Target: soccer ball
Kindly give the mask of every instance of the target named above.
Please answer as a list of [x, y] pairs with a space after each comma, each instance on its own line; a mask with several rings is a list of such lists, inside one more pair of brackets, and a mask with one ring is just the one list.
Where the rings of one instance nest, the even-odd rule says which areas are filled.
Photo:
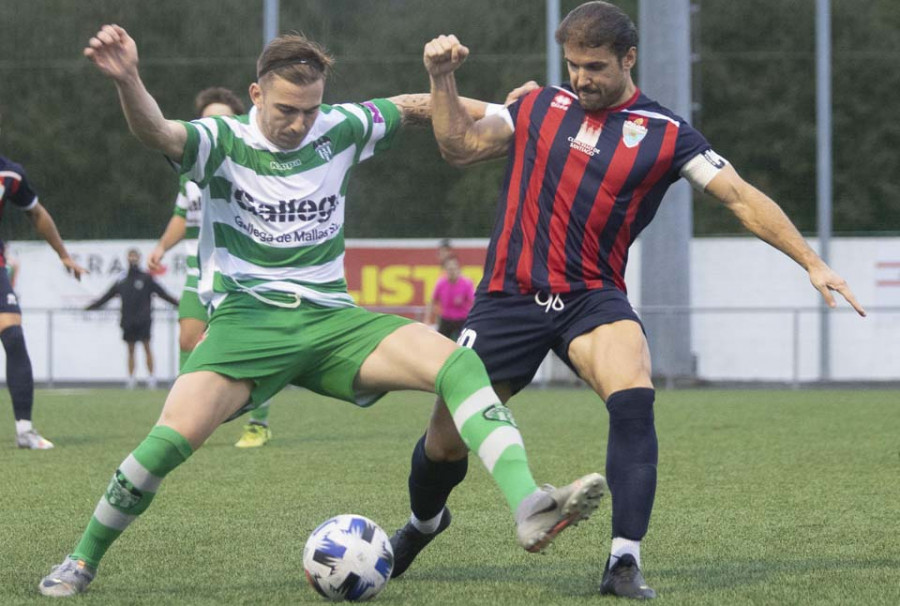
[[319, 594], [331, 601], [357, 601], [370, 599], [379, 593], [389, 580], [394, 560], [392, 548], [387, 535], [375, 522], [361, 515], [345, 514], [330, 518], [313, 531], [306, 543], [303, 553], [303, 564], [308, 581]]

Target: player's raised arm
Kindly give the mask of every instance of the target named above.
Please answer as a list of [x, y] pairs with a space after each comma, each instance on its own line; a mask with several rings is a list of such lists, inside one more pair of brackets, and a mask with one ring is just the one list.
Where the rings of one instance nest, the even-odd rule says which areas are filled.
[[715, 197], [734, 213], [747, 229], [761, 239], [788, 255], [808, 272], [811, 283], [821, 293], [829, 307], [835, 307], [836, 303], [831, 291], [838, 291], [862, 317], [867, 313], [856, 299], [847, 282], [835, 272], [815, 253], [777, 203], [761, 191], [742, 179], [730, 164], [725, 164], [706, 186], [705, 191]]
[[[402, 125], [427, 126], [432, 123], [432, 117], [431, 94], [423, 93], [397, 95], [387, 99], [397, 106], [401, 113]], [[464, 97], [458, 97], [470, 119], [476, 122], [484, 118], [497, 114], [520, 97], [540, 87], [535, 81], [528, 81], [508, 93], [503, 105]]]
[[507, 151], [513, 135], [512, 129], [503, 118], [497, 115], [488, 116], [476, 122], [467, 110], [457, 91], [454, 72], [465, 61], [469, 51], [454, 35], [446, 36], [442, 35], [427, 43], [424, 50], [424, 62], [431, 81], [432, 122], [436, 138], [443, 157], [451, 164], [461, 166], [492, 158], [503, 156]]
[[179, 161], [182, 157], [187, 137], [186, 129], [178, 122], [165, 119], [157, 103], [145, 88], [138, 71], [138, 54], [135, 42], [122, 27], [115, 25], [104, 25], [90, 40], [83, 54], [92, 61], [103, 74], [113, 80], [118, 91], [123, 111], [132, 133], [146, 146], [161, 151], [175, 161]]

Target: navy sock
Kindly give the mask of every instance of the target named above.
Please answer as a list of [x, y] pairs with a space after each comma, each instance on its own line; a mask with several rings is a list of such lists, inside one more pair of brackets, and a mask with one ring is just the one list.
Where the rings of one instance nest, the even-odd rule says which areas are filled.
[[411, 460], [411, 470], [408, 483], [409, 487], [411, 511], [419, 520], [428, 520], [438, 515], [444, 507], [449, 496], [454, 487], [463, 481], [467, 473], [468, 456], [458, 461], [438, 462], [430, 460], [425, 453], [425, 435], [417, 443], [414, 449]]
[[11, 396], [14, 412], [15, 420], [32, 420], [34, 385], [31, 362], [26, 347], [23, 331], [21, 325], [13, 325], [0, 332], [0, 340], [6, 352], [6, 381]]
[[649, 388], [633, 388], [616, 392], [607, 399], [606, 405], [609, 412], [609, 432], [606, 467], [607, 478], [612, 498], [612, 536], [637, 541], [641, 540], [647, 532], [655, 495], [657, 475], [658, 445], [654, 422], [653, 406], [655, 391]]

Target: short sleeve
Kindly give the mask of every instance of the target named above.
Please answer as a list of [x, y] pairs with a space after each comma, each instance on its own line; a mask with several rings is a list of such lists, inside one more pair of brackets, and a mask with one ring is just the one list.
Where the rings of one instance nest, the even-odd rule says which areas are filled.
[[218, 122], [213, 118], [205, 118], [189, 122], [179, 121], [186, 128], [187, 136], [180, 169], [180, 174], [188, 179], [199, 183], [204, 181], [210, 176], [205, 173], [210, 164], [210, 160], [218, 147]]
[[359, 122], [359, 138], [357, 142], [359, 149], [357, 158], [359, 162], [369, 159], [377, 153], [389, 149], [401, 125], [401, 114], [399, 108], [392, 102], [386, 99], [373, 99], [362, 103], [354, 104], [340, 104], [335, 106]]
[[672, 169], [674, 173], [674, 179], [677, 179], [685, 165], [691, 160], [697, 156], [712, 148], [702, 134], [686, 122], [682, 121], [679, 126], [675, 147], [675, 152], [672, 165]]
[[18, 164], [10, 163], [0, 173], [2, 176], [0, 196], [12, 203], [13, 205], [22, 210], [29, 210], [35, 206], [38, 202], [38, 198], [31, 186], [24, 169]]

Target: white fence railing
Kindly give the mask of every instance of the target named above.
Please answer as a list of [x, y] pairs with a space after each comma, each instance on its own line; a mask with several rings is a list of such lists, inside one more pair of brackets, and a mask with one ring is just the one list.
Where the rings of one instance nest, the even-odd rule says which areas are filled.
[[[822, 311], [816, 307], [695, 307], [645, 307], [637, 311], [645, 318], [655, 315], [673, 317], [689, 313], [694, 361], [692, 379], [714, 382], [770, 382], [796, 385], [819, 382], [819, 318]], [[36, 381], [46, 385], [123, 382], [126, 377], [126, 351], [118, 324], [118, 310], [87, 312], [82, 310], [49, 308], [26, 308], [23, 312], [23, 323]], [[831, 330], [831, 381], [900, 381], [900, 307], [872, 307], [864, 320], [845, 306], [829, 311]], [[155, 310], [152, 338], [157, 380], [171, 381], [177, 374], [178, 360], [177, 311], [169, 308]], [[578, 382], [565, 365], [551, 356], [538, 373], [534, 382]], [[384, 307], [377, 309], [422, 320], [424, 307]], [[143, 353], [138, 347], [138, 379], [146, 376]], [[673, 385], [684, 377], [657, 377], [665, 384]]]

